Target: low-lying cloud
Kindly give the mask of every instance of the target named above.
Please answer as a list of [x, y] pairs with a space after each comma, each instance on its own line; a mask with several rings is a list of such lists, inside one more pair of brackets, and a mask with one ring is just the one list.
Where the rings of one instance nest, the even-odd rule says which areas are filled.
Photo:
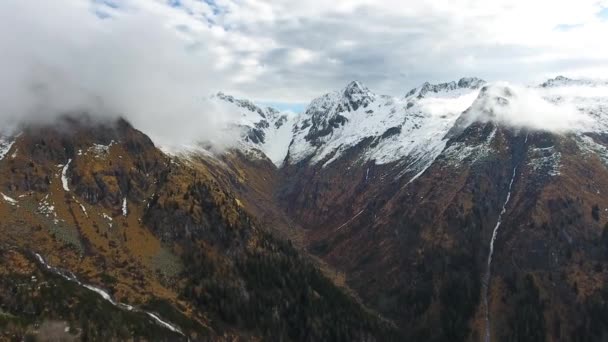
[[27, 122], [43, 123], [50, 122], [62, 115], [81, 112], [86, 112], [97, 118], [112, 118], [123, 116], [159, 143], [165, 145], [181, 145], [203, 140], [214, 142], [215, 146], [228, 146], [236, 140], [240, 132], [229, 130], [228, 124], [234, 121], [234, 113], [224, 110], [207, 99], [209, 94], [222, 86], [220, 75], [214, 74], [211, 60], [202, 48], [196, 52], [189, 50], [188, 41], [179, 37], [173, 29], [163, 24], [165, 19], [149, 11], [127, 9], [109, 18], [101, 19], [95, 9], [96, 4], [84, 1], [3, 0], [0, 6], [0, 49], [2, 53], [0, 87], [0, 126], [5, 132]]
[[541, 130], [554, 132], [589, 131], [593, 130], [594, 121], [589, 115], [575, 106], [573, 94], [564, 89], [558, 90], [554, 88], [551, 92], [561, 92], [564, 97], [554, 98], [550, 97], [547, 90], [525, 87], [504, 83], [494, 83], [483, 88], [478, 97], [467, 112], [468, 123], [476, 121], [486, 122], [491, 121], [517, 128], [525, 128], [535, 130]]

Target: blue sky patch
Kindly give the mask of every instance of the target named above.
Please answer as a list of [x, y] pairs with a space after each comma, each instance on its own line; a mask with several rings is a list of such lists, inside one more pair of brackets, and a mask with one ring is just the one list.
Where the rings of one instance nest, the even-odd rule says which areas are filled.
[[603, 20], [608, 20], [608, 7], [605, 7], [601, 9], [597, 14], [598, 17]]
[[281, 111], [292, 111], [296, 113], [303, 113], [307, 105], [306, 103], [300, 103], [278, 102], [258, 102], [258, 105], [262, 106], [271, 107], [277, 109]]
[[556, 31], [564, 32], [571, 31], [571, 30], [583, 27], [583, 24], [559, 24], [553, 29]]

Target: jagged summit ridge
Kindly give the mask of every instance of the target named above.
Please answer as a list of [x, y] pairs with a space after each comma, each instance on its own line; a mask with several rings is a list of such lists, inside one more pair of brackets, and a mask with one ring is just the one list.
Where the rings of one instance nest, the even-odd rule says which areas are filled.
[[228, 103], [231, 103], [248, 111], [254, 113], [256, 113], [260, 116], [265, 119], [270, 116], [270, 117], [274, 117], [281, 114], [281, 112], [274, 108], [270, 107], [265, 107], [263, 108], [253, 103], [252, 101], [244, 99], [238, 99], [231, 95], [226, 94], [223, 92], [219, 92], [211, 98], [216, 98], [224, 101]]
[[361, 107], [365, 107], [375, 100], [377, 96], [359, 81], [353, 81], [340, 91], [336, 91], [325, 94], [317, 98], [312, 100], [305, 110], [305, 115], [316, 116], [324, 115], [329, 116], [336, 113], [355, 111]]
[[478, 89], [483, 86], [486, 82], [480, 78], [474, 77], [464, 77], [457, 81], [445, 82], [447, 83], [432, 84], [428, 82], [423, 83], [420, 87], [415, 88], [409, 91], [405, 96], [405, 98], [414, 98], [412, 97], [420, 98], [424, 97], [426, 94], [431, 93], [447, 92], [452, 91], [458, 89]]
[[361, 106], [365, 107], [375, 100], [376, 96], [375, 94], [371, 92], [368, 88], [358, 81], [353, 81], [347, 85], [343, 92], [343, 96], [346, 101], [344, 102], [346, 107], [356, 111]]
[[549, 79], [541, 84], [540, 83], [540, 87], [545, 88], [550, 88], [572, 86], [588, 86], [593, 87], [604, 86], [608, 86], [608, 81], [604, 80], [580, 79], [574, 79], [559, 75], [554, 78]]

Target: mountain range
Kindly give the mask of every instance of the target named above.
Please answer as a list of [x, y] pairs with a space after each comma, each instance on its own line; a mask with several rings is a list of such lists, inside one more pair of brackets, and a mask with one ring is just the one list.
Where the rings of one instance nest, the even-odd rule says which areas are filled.
[[574, 80], [559, 76], [531, 88], [467, 78], [440, 84], [425, 83], [399, 97], [378, 95], [357, 81], [312, 100], [302, 114], [285, 113], [218, 92], [211, 100], [239, 115], [231, 124], [243, 133], [232, 147], [221, 151], [210, 148], [203, 136], [198, 147], [167, 153], [125, 120], [98, 120], [82, 114], [68, 115], [54, 124], [25, 124], [18, 133], [0, 138], [0, 255], [0, 325], [4, 339], [53, 333], [66, 338], [99, 340], [141, 338], [150, 340], [455, 341], [596, 341], [608, 338], [608, 281], [608, 198], [608, 84], [600, 81]]

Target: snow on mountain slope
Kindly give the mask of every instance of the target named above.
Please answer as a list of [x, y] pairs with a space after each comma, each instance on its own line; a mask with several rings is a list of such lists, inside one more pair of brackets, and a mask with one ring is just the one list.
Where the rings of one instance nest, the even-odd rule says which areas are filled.
[[310, 158], [310, 162], [314, 164], [321, 162], [326, 166], [339, 157], [347, 150], [367, 139], [371, 139], [371, 143], [363, 155], [366, 160], [374, 160], [378, 165], [406, 159], [407, 164], [406, 171], [419, 171], [432, 162], [445, 146], [444, 137], [461, 113], [466, 110], [476, 97], [480, 87], [485, 81], [473, 78], [467, 78], [459, 81], [434, 85], [426, 83], [410, 92], [403, 98], [376, 95], [359, 82], [353, 82], [340, 91], [326, 94], [312, 101], [294, 128], [294, 139], [289, 150], [288, 162], [293, 164]]
[[281, 166], [285, 157], [292, 138], [291, 130], [296, 117], [293, 113], [282, 112], [270, 107], [262, 108], [247, 100], [238, 99], [220, 92], [211, 99], [215, 101], [222, 106], [224, 110], [234, 111], [239, 113], [239, 121], [233, 124], [244, 129], [242, 138], [239, 142], [239, 148], [246, 151], [253, 150], [258, 150], [264, 153], [277, 167]]
[[[375, 94], [360, 82], [354, 81], [341, 90], [328, 93], [313, 100], [302, 114], [292, 114], [258, 106], [251, 102], [220, 93], [211, 98], [224, 109], [238, 114], [236, 122], [230, 122], [243, 134], [236, 147], [254, 156], [266, 156], [279, 168], [285, 161], [291, 165], [304, 162], [326, 166], [343, 156], [346, 151], [357, 146], [363, 148], [358, 154], [358, 162], [373, 161], [377, 164], [399, 162], [405, 173], [423, 171], [445, 150], [448, 140], [460, 133], [473, 122], [492, 122], [513, 127], [556, 132], [572, 132], [583, 133], [608, 131], [608, 82], [570, 79], [560, 76], [533, 87], [524, 87], [502, 82], [488, 84], [479, 78], [463, 78], [457, 81], [435, 84], [425, 83], [400, 98]], [[450, 145], [450, 154], [455, 160], [465, 158], [457, 154], [481, 156], [490, 153], [491, 139], [479, 141], [483, 146]]]
[[15, 141], [7, 137], [0, 136], [0, 160], [2, 160], [10, 150], [14, 142]]
[[558, 76], [545, 82], [538, 87], [539, 91], [545, 99], [559, 106], [567, 106], [575, 108], [580, 112], [589, 117], [591, 121], [589, 125], [580, 130], [591, 132], [604, 132], [608, 131], [608, 81], [582, 80], [573, 80], [562, 76]]

